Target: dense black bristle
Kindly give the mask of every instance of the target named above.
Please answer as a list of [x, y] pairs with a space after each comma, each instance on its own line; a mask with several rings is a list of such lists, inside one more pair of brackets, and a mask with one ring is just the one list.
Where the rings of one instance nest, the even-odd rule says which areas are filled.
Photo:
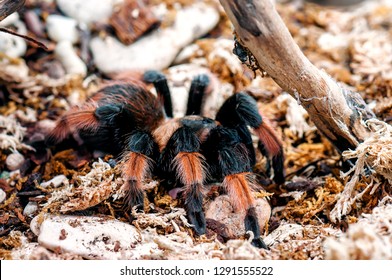
[[248, 209], [245, 217], [245, 230], [247, 231], [251, 231], [255, 234], [255, 238], [257, 236], [260, 236], [260, 229], [259, 225], [256, 211], [254, 207], [252, 207]]
[[172, 144], [170, 143], [175, 143], [175, 147], [174, 149], [175, 153], [184, 152], [198, 152], [200, 149], [200, 141], [191, 129], [187, 127], [183, 127], [179, 129], [174, 133], [169, 141], [168, 146]]
[[201, 112], [202, 104], [206, 89], [210, 82], [208, 75], [202, 74], [197, 76], [192, 80], [192, 81], [189, 93], [186, 115], [199, 115]]
[[190, 128], [182, 127], [177, 129], [170, 138], [160, 155], [158, 164], [161, 177], [165, 179], [171, 180], [175, 180], [176, 177], [172, 163], [176, 155], [180, 152], [198, 152], [200, 149], [200, 143], [197, 137]]
[[148, 83], [153, 83], [157, 82], [161, 80], [165, 80], [166, 78], [164, 74], [162, 72], [154, 70], [149, 70], [145, 72], [143, 76], [143, 80]]
[[101, 106], [96, 109], [94, 113], [98, 120], [109, 125], [114, 125], [118, 116], [120, 115], [123, 109], [123, 106], [119, 104], [110, 104], [102, 106]]
[[130, 135], [127, 146], [128, 146], [129, 151], [138, 153], [143, 154], [150, 158], [156, 159], [157, 155], [159, 152], [158, 146], [154, 140], [154, 139], [150, 133], [143, 131], [136, 131]]
[[206, 222], [202, 206], [203, 202], [203, 198], [202, 194], [199, 190], [201, 186], [193, 185], [188, 188], [189, 190], [185, 198], [185, 202], [184, 207], [186, 211], [189, 222], [194, 225], [194, 229], [197, 234], [200, 235], [204, 234], [206, 230]]
[[209, 164], [212, 175], [216, 177], [215, 179], [223, 179], [220, 177], [230, 174], [250, 171], [251, 166], [249, 161], [248, 152], [245, 146], [242, 142], [236, 130], [220, 126], [212, 129], [207, 139], [202, 146], [202, 150]]
[[181, 119], [180, 118], [180, 122], [183, 126], [188, 128], [195, 133], [196, 133], [205, 129], [209, 130], [217, 126], [215, 120], [208, 118], [204, 117], [200, 117], [196, 118], [193, 116], [189, 117], [185, 117]]
[[285, 181], [284, 159], [283, 151], [282, 151], [278, 154], [273, 156], [271, 162], [272, 160], [272, 167], [274, 171], [274, 177], [273, 179], [275, 183], [279, 184], [283, 184]]
[[247, 126], [252, 127], [260, 139], [259, 144], [259, 148], [263, 155], [269, 159], [268, 165], [274, 169], [274, 181], [279, 184], [284, 182], [284, 157], [282, 145], [280, 141], [268, 123], [268, 122], [263, 119], [259, 112], [256, 101], [248, 94], [240, 92], [227, 99], [218, 112], [216, 119], [224, 126], [234, 128], [236, 129], [241, 139], [241, 142], [246, 146], [250, 162], [252, 166], [256, 163], [255, 150], [254, 150], [252, 138]]
[[143, 210], [144, 200], [144, 193], [137, 187], [138, 183], [136, 180], [130, 180], [126, 183], [128, 184], [128, 189], [124, 198], [124, 208], [127, 212], [131, 212], [132, 208], [136, 206], [136, 210], [140, 211]]
[[268, 248], [262, 239], [260, 235], [260, 227], [255, 207], [250, 207], [247, 211], [245, 218], [245, 231], [252, 231], [254, 235], [254, 237], [252, 241], [252, 244], [256, 247], [260, 248], [269, 249]]
[[157, 91], [158, 97], [161, 101], [165, 111], [167, 117], [172, 118], [173, 116], [173, 110], [170, 91], [168, 85], [167, 80], [164, 74], [158, 71], [152, 70], [145, 72], [143, 77], [144, 81], [148, 83], [152, 83]]
[[250, 165], [253, 166], [256, 164], [256, 156], [255, 149], [254, 149], [252, 136], [247, 126], [245, 125], [238, 125], [236, 128], [236, 130], [240, 138], [242, 143], [244, 144], [247, 149], [249, 161], [250, 161]]
[[226, 126], [231, 127], [241, 124], [248, 125], [254, 128], [259, 127], [262, 122], [262, 118], [259, 113], [256, 101], [252, 97], [245, 93], [240, 92], [234, 95], [227, 99], [218, 112], [216, 118], [222, 125]]

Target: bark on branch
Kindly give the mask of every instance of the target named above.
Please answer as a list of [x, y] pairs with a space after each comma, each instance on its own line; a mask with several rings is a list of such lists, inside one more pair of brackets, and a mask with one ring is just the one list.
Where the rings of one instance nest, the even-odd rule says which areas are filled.
[[[1, 21], [13, 13], [19, 10], [24, 5], [25, 1], [26, 0], [0, 0], [0, 21]], [[42, 43], [31, 37], [27, 35], [22, 35], [16, 32], [6, 28], [0, 27], [0, 32], [3, 32], [11, 34], [22, 38], [32, 43], [45, 50], [49, 49]]]
[[368, 108], [358, 93], [354, 93], [341, 87], [329, 76], [324, 72], [316, 68], [304, 55], [293, 39], [287, 28], [270, 0], [220, 0], [225, 11], [234, 26], [237, 37], [241, 44], [251, 52], [257, 61], [258, 65], [273, 78], [278, 85], [299, 101], [308, 112], [312, 120], [320, 131], [329, 139], [340, 152], [349, 149], [354, 149], [371, 135], [363, 120], [375, 117], [373, 112]]
[[24, 5], [25, 1], [26, 0], [0, 0], [0, 21], [1, 21], [8, 16], [18, 10]]

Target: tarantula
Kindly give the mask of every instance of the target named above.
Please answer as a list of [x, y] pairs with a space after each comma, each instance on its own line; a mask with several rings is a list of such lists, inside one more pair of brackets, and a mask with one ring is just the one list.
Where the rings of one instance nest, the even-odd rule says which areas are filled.
[[186, 116], [179, 118], [173, 118], [171, 99], [166, 77], [158, 71], [147, 71], [143, 77], [145, 83], [152, 83], [156, 89], [157, 97], [147, 90], [146, 85], [140, 82], [116, 82], [101, 89], [82, 105], [74, 107], [59, 119], [56, 126], [49, 136], [48, 141], [51, 145], [57, 144], [68, 138], [73, 138], [81, 144], [95, 150], [100, 150], [116, 155], [122, 155], [121, 168], [127, 189], [124, 202], [128, 209], [135, 207], [142, 208], [144, 199], [143, 181], [154, 174], [171, 186], [181, 187], [184, 204], [188, 219], [194, 226], [195, 232], [200, 235], [206, 232], [206, 223], [202, 207], [203, 197], [203, 186], [208, 181], [220, 181], [232, 200], [236, 211], [245, 211], [245, 229], [253, 232], [255, 237], [252, 243], [259, 247], [266, 247], [260, 236], [260, 228], [255, 210], [252, 189], [257, 186], [251, 175], [252, 169], [256, 162], [256, 155], [249, 126], [259, 138], [259, 149], [268, 159], [274, 171], [274, 181], [281, 184], [284, 180], [283, 153], [281, 141], [259, 112], [256, 102], [250, 95], [240, 92], [227, 99], [217, 112], [215, 120], [199, 115], [203, 104], [203, 98], [210, 81], [207, 75], [196, 76], [192, 81], [188, 100]]

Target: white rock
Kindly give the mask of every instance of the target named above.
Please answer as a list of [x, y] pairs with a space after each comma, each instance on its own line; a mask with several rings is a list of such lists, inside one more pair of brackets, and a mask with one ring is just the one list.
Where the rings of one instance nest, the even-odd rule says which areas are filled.
[[61, 62], [67, 74], [74, 75], [80, 75], [83, 77], [85, 77], [87, 73], [87, 67], [85, 63], [83, 61], [77, 54], [74, 48], [73, 47], [71, 42], [67, 41], [60, 41], [56, 46], [55, 51], [55, 55], [57, 59]]
[[17, 24], [19, 22], [20, 18], [18, 13], [16, 12], [15, 12], [8, 16], [0, 22], [0, 27], [5, 27], [13, 24]]
[[52, 187], [56, 188], [60, 186], [62, 184], [68, 181], [67, 177], [64, 175], [58, 175], [54, 177], [51, 180], [44, 182], [40, 184], [42, 188]]
[[36, 123], [36, 129], [40, 132], [46, 135], [56, 127], [56, 122], [52, 120], [46, 119], [42, 120], [41, 120]]
[[[12, 77], [13, 81], [22, 82], [22, 81], [26, 81], [29, 77], [29, 68], [24, 60], [22, 60], [17, 64], [13, 64], [11, 63], [6, 59], [2, 60], [0, 60], [0, 66], [2, 70], [2, 73], [7, 76]], [[1, 48], [1, 34], [0, 36], [0, 50]]]
[[5, 161], [7, 167], [10, 171], [14, 171], [20, 168], [23, 164], [25, 160], [24, 156], [21, 154], [17, 152], [16, 152], [7, 156], [6, 161], [6, 163]]
[[39, 247], [40, 247], [38, 243], [34, 242], [26, 244], [25, 244], [19, 247], [13, 249], [11, 253], [11, 256], [13, 260], [29, 260], [33, 252]]
[[124, 1], [122, 0], [67, 0], [57, 0], [57, 5], [66, 15], [71, 17], [82, 23], [89, 24], [93, 22], [103, 21], [107, 21], [113, 12], [114, 7]]
[[25, 216], [32, 217], [33, 214], [37, 212], [38, 208], [38, 206], [37, 202], [31, 201], [29, 202], [28, 202], [23, 211], [23, 215]]
[[264, 242], [265, 242], [267, 246], [271, 246], [275, 243], [281, 243], [289, 241], [291, 239], [297, 238], [301, 238], [302, 237], [304, 232], [304, 228], [303, 226], [298, 224], [282, 223], [283, 224], [280, 224], [278, 228], [277, 228], [266, 237], [264, 238]]
[[219, 80], [207, 67], [203, 67], [192, 63], [190, 64], [183, 64], [170, 67], [168, 70], [167, 76], [173, 104], [173, 111], [174, 117], [183, 117], [186, 112], [186, 108], [188, 100], [188, 95], [192, 80], [196, 75], [205, 74], [210, 78], [210, 85], [205, 96], [204, 103], [202, 110], [201, 115], [212, 118], [215, 118], [216, 113], [225, 100], [225, 95], [222, 91], [224, 88]]
[[[197, 58], [200, 62], [206, 64], [215, 60], [224, 61], [225, 65], [229, 67], [230, 71], [233, 73], [243, 73], [243, 69], [241, 61], [239, 60], [237, 56], [233, 54], [233, 49], [235, 43], [233, 39], [218, 38], [213, 40], [211, 39], [205, 39], [208, 40], [212, 50], [207, 53], [197, 44], [193, 44], [183, 48], [176, 58], [174, 62], [176, 64], [180, 64], [191, 61], [194, 62], [195, 58], [192, 58], [195, 56], [202, 57], [207, 61], [203, 61]], [[199, 40], [198, 42], [203, 42], [203, 40]]]
[[204, 53], [196, 43], [194, 43], [183, 48], [178, 54], [173, 62], [176, 65], [185, 63], [189, 62], [190, 59], [193, 55], [198, 54], [204, 54]]
[[[237, 238], [243, 236], [245, 233], [245, 228], [244, 223], [245, 213], [235, 212], [229, 197], [227, 194], [219, 196], [207, 206], [207, 211], [206, 209], [205, 215], [207, 219], [212, 219], [224, 224], [227, 229], [227, 233], [230, 238]], [[258, 215], [258, 219], [261, 230], [263, 230], [265, 226], [268, 222], [270, 218], [271, 214], [271, 207], [265, 198], [256, 199], [256, 212]]]
[[0, 204], [4, 202], [6, 198], [6, 194], [1, 188], [0, 190]]
[[49, 37], [56, 42], [60, 42], [64, 40], [72, 43], [76, 43], [79, 39], [79, 35], [77, 29], [77, 22], [75, 19], [58, 15], [53, 14], [48, 16], [46, 20], [46, 26]]
[[168, 67], [173, 61], [180, 50], [194, 40], [209, 32], [219, 21], [219, 14], [216, 9], [203, 3], [199, 2], [177, 12], [175, 21], [173, 26], [166, 28], [155, 30], [150, 34], [141, 38], [129, 46], [125, 46], [113, 37], [107, 37], [104, 39], [97, 37], [93, 38], [90, 45], [96, 65], [102, 73], [110, 73], [128, 70], [148, 70], [150, 69], [161, 70]]
[[34, 218], [31, 225], [33, 232], [38, 235], [38, 241], [40, 245], [50, 249], [59, 249], [64, 252], [79, 255], [88, 259], [137, 259], [144, 255], [148, 255], [153, 245], [143, 246], [141, 233], [135, 227], [129, 224], [105, 217], [67, 216], [59, 216], [49, 215], [44, 217], [43, 221], [38, 227], [38, 221], [41, 217]]
[[[13, 57], [20, 57], [25, 54], [27, 49], [27, 45], [25, 39], [18, 37], [8, 33], [0, 32], [0, 52], [4, 53], [8, 56]], [[1, 22], [0, 27], [7, 27], [11, 25], [16, 26], [16, 32], [22, 35], [27, 35], [27, 29], [25, 25], [19, 18], [18, 13], [14, 13]]]

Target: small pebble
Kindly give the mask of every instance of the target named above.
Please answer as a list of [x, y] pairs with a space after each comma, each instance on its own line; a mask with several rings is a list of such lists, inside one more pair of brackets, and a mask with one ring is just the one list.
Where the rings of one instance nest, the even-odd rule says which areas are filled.
[[46, 19], [48, 36], [53, 40], [57, 42], [68, 41], [74, 44], [78, 41], [79, 35], [77, 29], [77, 20], [59, 15], [49, 15]]
[[24, 13], [24, 19], [27, 27], [35, 36], [40, 37], [45, 37], [45, 27], [39, 16], [37, 12], [33, 10], [29, 10]]
[[[228, 195], [220, 195], [206, 207], [206, 214], [205, 212], [206, 219], [210, 219], [218, 221], [226, 226], [227, 231], [227, 235], [230, 239], [235, 238], [239, 238], [245, 234], [245, 228], [244, 223], [245, 213], [235, 212], [231, 203]], [[255, 201], [256, 208], [256, 212], [258, 215], [259, 224], [262, 232], [269, 220], [271, 215], [271, 207], [265, 198], [260, 198]]]
[[37, 202], [30, 201], [25, 207], [23, 211], [23, 215], [25, 216], [32, 217], [33, 214], [37, 212], [38, 208], [38, 206]]
[[6, 163], [7, 168], [11, 171], [14, 171], [20, 168], [23, 164], [25, 160], [24, 156], [22, 154], [15, 152], [17, 153], [13, 153], [7, 156]]
[[74, 48], [73, 47], [71, 42], [67, 41], [62, 41], [57, 44], [55, 51], [55, 55], [57, 59], [61, 62], [64, 67], [67, 74], [76, 75], [80, 75], [83, 77], [85, 77], [87, 73], [87, 66], [77, 54]]
[[52, 120], [48, 119], [43, 119], [45, 120], [41, 120], [36, 123], [36, 129], [40, 132], [44, 134], [47, 134], [55, 128], [56, 124], [56, 122]]
[[[12, 77], [15, 82], [21, 82], [26, 81], [29, 77], [29, 68], [24, 60], [19, 60], [21, 61], [17, 64], [11, 64], [5, 61], [4, 59], [4, 62], [0, 61], [0, 67], [1, 65], [3, 75]], [[1, 37], [0, 39], [0, 46], [1, 44]], [[1, 46], [0, 48], [0, 53], [1, 51]]]
[[62, 184], [68, 181], [67, 177], [64, 175], [58, 175], [54, 177], [51, 180], [44, 182], [40, 184], [42, 188], [46, 188], [50, 186], [51, 187], [57, 188], [58, 187]]
[[[27, 44], [25, 39], [4, 32], [0, 32], [0, 51], [8, 56], [16, 58], [17, 57], [22, 57], [26, 52], [27, 48]], [[8, 28], [12, 26], [16, 28], [16, 32], [22, 35], [27, 35], [27, 30], [26, 25], [20, 20], [18, 14], [14, 13], [8, 17], [0, 23], [0, 27]]]
[[82, 23], [88, 24], [88, 25], [94, 22], [106, 22], [109, 18], [113, 12], [114, 6], [124, 1], [122, 0], [67, 0], [56, 0], [57, 4], [61, 11], [63, 11], [66, 15], [71, 17]]
[[6, 194], [1, 188], [0, 190], [0, 204], [4, 202], [6, 198]]

